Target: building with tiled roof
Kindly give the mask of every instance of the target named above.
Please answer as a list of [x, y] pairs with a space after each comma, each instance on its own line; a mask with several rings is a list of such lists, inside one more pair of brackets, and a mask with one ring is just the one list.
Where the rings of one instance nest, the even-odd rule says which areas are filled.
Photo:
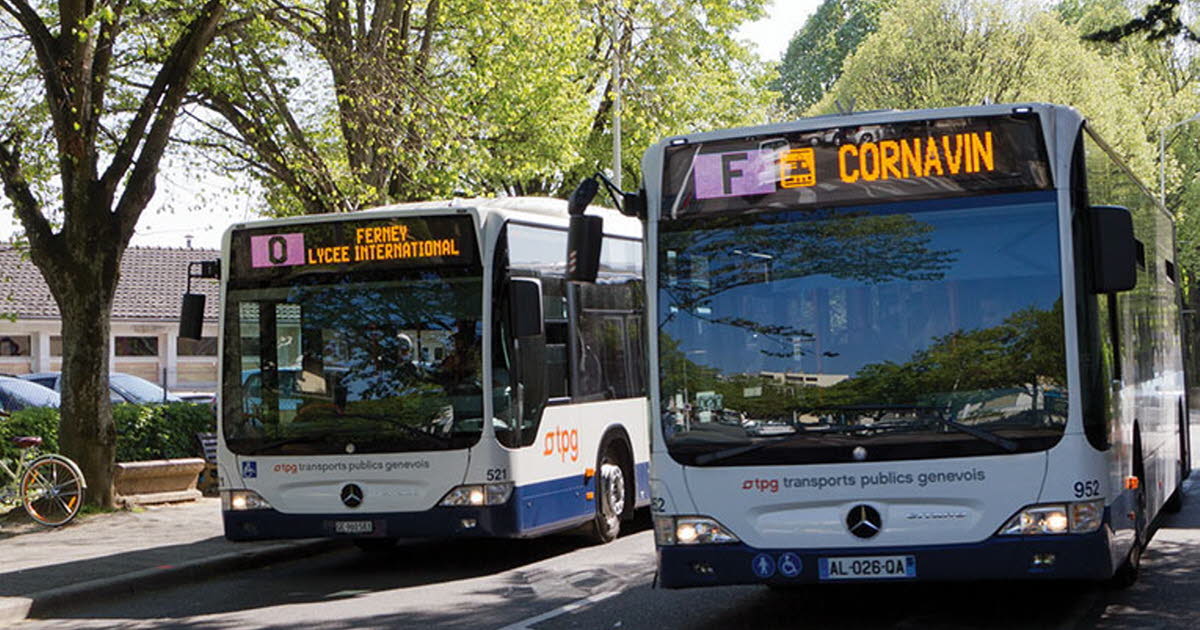
[[[217, 259], [220, 254], [217, 250], [131, 247], [124, 254], [111, 320], [110, 366], [113, 371], [135, 374], [173, 389], [215, 389], [217, 361], [218, 284], [213, 280], [192, 280], [192, 291], [206, 294], [204, 337], [200, 342], [178, 338], [179, 310], [187, 285], [188, 262]], [[60, 370], [62, 353], [61, 318], [58, 308], [40, 272], [21, 250], [8, 243], [0, 243], [0, 373], [14, 374]]]

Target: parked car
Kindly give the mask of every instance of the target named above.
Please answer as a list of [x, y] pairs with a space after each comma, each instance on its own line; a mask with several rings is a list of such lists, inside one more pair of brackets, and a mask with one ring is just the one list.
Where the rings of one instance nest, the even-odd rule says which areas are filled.
[[31, 407], [60, 407], [61, 396], [53, 390], [33, 382], [10, 376], [0, 376], [0, 410], [12, 412]]
[[[110, 399], [113, 404], [125, 403], [144, 404], [152, 404], [168, 402], [182, 402], [181, 398], [167, 392], [156, 384], [136, 376], [123, 373], [111, 373], [109, 377]], [[42, 372], [32, 374], [22, 375], [18, 377], [52, 389], [61, 394], [61, 372]]]
[[216, 395], [214, 392], [194, 391], [176, 391], [172, 393], [183, 401], [195, 404], [205, 404], [210, 405], [214, 404]]

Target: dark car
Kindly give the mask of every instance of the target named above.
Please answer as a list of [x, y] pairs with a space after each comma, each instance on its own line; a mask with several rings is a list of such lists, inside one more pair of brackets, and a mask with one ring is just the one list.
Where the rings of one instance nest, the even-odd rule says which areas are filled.
[[33, 382], [10, 376], [0, 376], [0, 410], [12, 412], [32, 407], [59, 407], [61, 400], [60, 395], [53, 390]]
[[[113, 404], [123, 403], [150, 404], [169, 402], [183, 402], [178, 396], [168, 393], [161, 387], [154, 383], [133, 375], [122, 373], [111, 373], [109, 377], [110, 399]], [[61, 393], [61, 372], [42, 372], [33, 374], [21, 375], [20, 378], [52, 389]]]

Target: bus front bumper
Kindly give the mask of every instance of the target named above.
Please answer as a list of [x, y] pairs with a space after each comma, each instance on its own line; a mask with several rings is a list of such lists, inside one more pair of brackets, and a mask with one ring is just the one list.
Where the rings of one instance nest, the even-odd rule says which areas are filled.
[[[1013, 537], [992, 537], [979, 543], [929, 546], [820, 549], [816, 550], [784, 549], [757, 549], [744, 544], [660, 546], [657, 550], [660, 585], [666, 588], [681, 588], [741, 584], [793, 584], [870, 582], [916, 580], [927, 581], [958, 581], [1008, 579], [1098, 580], [1110, 577], [1114, 570], [1110, 557], [1111, 531], [1107, 525], [1092, 534]], [[899, 577], [855, 577], [830, 575], [831, 559], [877, 558], [881, 557], [912, 559], [910, 575]]]
[[437, 507], [421, 512], [310, 514], [283, 513], [272, 509], [237, 511], [222, 511], [226, 539], [237, 541], [279, 539], [322, 538], [416, 538], [493, 537], [504, 538], [530, 535], [518, 529], [515, 511], [509, 507], [509, 505], [490, 507]]

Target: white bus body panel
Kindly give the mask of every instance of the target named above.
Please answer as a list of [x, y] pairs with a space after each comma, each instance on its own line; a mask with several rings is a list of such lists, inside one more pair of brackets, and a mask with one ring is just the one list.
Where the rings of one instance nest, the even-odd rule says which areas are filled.
[[[713, 515], [745, 543], [756, 548], [789, 548], [801, 540], [806, 549], [969, 543], [986, 539], [1020, 508], [1035, 503], [1046, 472], [1046, 452], [966, 459], [792, 466], [685, 468], [686, 485], [700, 515]], [[882, 532], [868, 540], [852, 535], [843, 520], [853, 506], [865, 503], [877, 509], [883, 518]]]

